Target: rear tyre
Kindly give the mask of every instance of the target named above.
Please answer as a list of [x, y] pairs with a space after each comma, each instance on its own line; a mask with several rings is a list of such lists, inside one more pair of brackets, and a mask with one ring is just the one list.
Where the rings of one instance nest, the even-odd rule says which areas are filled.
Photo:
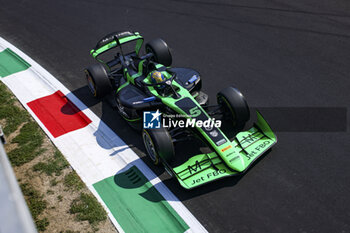
[[238, 130], [242, 130], [244, 127], [246, 123], [250, 118], [250, 111], [247, 103], [244, 97], [241, 92], [237, 89], [233, 87], [228, 87], [220, 91], [217, 95], [217, 101], [218, 103], [221, 107], [224, 113], [224, 117], [227, 119], [232, 121], [233, 125], [234, 128]]
[[112, 86], [107, 73], [103, 65], [99, 64], [95, 64], [85, 69], [86, 78], [88, 83], [88, 86], [90, 90], [94, 97], [99, 98], [103, 97], [112, 91]]
[[162, 39], [158, 38], [147, 43], [145, 47], [147, 53], [151, 53], [155, 56], [153, 56], [153, 60], [158, 63], [162, 64], [167, 67], [171, 65], [172, 61], [172, 57], [168, 46]]
[[152, 161], [155, 165], [159, 165], [163, 161], [169, 164], [172, 160], [175, 154], [174, 147], [171, 136], [170, 135], [167, 129], [163, 128], [158, 128], [160, 129], [143, 129], [142, 136], [143, 140], [146, 150], [147, 154]]

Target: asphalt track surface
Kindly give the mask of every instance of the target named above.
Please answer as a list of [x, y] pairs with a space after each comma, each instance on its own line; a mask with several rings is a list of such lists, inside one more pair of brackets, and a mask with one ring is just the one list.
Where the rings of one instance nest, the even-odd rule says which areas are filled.
[[[157, 174], [161, 176], [166, 184], [210, 232], [350, 232], [350, 171], [349, 124], [345, 116], [349, 115], [350, 87], [350, 3], [346, 0], [322, 1], [311, 0], [307, 1], [256, 0], [250, 1], [176, 1], [155, 0], [149, 1], [82, 0], [64, 1], [20, 1], [0, 0], [0, 35], [21, 49], [54, 75], [123, 138]], [[218, 91], [228, 85], [235, 85], [243, 92], [251, 106], [260, 107], [273, 128], [277, 128], [278, 144], [243, 177], [225, 179], [192, 191], [185, 190], [163, 173], [162, 169], [153, 167], [144, 156], [141, 138], [137, 132], [132, 131], [107, 103], [92, 99], [88, 92], [82, 71], [87, 66], [94, 63], [88, 52], [105, 33], [123, 29], [137, 30], [148, 40], [158, 37], [163, 38], [172, 49], [174, 67], [192, 67], [200, 72], [204, 82], [203, 90], [207, 92], [213, 101]], [[310, 112], [310, 107], [326, 107], [326, 117], [319, 113], [322, 109], [311, 109], [311, 118], [293, 118], [294, 109], [303, 116], [303, 110]], [[322, 128], [307, 128], [314, 123]]]

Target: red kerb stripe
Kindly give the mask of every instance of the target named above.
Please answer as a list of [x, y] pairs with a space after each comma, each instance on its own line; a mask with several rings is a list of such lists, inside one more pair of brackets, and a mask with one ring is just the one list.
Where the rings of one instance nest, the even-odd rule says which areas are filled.
[[61, 91], [54, 92], [54, 94], [37, 99], [26, 104], [29, 106], [29, 107], [35, 114], [55, 138], [67, 133], [84, 127], [91, 123], [91, 120], [72, 103]]

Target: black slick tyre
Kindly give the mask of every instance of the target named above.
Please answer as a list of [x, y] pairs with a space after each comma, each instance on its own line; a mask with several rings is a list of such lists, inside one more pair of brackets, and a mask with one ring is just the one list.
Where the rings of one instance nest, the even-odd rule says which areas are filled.
[[168, 46], [162, 39], [158, 38], [153, 40], [152, 40], [146, 44], [145, 48], [147, 53], [152, 53], [153, 55], [153, 60], [158, 63], [162, 64], [167, 67], [171, 65], [172, 61], [172, 57]]
[[224, 113], [224, 117], [229, 120], [231, 120], [235, 129], [239, 130], [243, 129], [247, 121], [249, 121], [250, 117], [250, 111], [247, 103], [244, 97], [241, 92], [237, 89], [233, 87], [227, 87], [220, 91], [217, 95], [217, 101], [218, 103], [221, 107]]
[[105, 69], [102, 64], [95, 64], [85, 69], [85, 73], [88, 85], [89, 88], [94, 97], [98, 98], [102, 98], [103, 97], [112, 91], [112, 86], [107, 73]]
[[172, 160], [175, 154], [174, 147], [171, 136], [166, 128], [161, 128], [157, 129], [143, 129], [142, 134], [143, 141], [146, 149], [147, 154], [152, 161], [155, 165], [159, 165], [163, 161], [169, 164]]

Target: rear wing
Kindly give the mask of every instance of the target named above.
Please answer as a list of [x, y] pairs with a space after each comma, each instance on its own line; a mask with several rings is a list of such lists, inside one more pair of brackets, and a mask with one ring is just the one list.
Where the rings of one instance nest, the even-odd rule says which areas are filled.
[[[173, 168], [173, 170], [180, 184], [186, 189], [190, 189], [215, 180], [228, 176], [237, 175], [242, 173], [229, 169], [224, 162], [214, 151], [208, 154], [200, 154], [193, 157], [180, 166]], [[268, 150], [277, 143], [277, 137], [272, 131], [270, 127], [259, 112], [257, 110], [257, 122], [252, 128], [247, 131], [243, 131], [237, 134], [231, 144], [237, 156], [232, 159], [241, 157], [246, 164], [245, 171], [252, 165], [254, 161], [264, 154]]]
[[97, 42], [96, 46], [90, 51], [90, 53], [94, 58], [98, 60], [97, 57], [98, 56], [108, 51], [113, 48], [118, 47], [118, 46], [132, 41], [137, 40], [136, 47], [135, 45], [135, 50], [136, 54], [139, 54], [139, 52], [143, 43], [143, 38], [138, 32], [124, 31], [119, 31], [117, 32], [109, 33]]

